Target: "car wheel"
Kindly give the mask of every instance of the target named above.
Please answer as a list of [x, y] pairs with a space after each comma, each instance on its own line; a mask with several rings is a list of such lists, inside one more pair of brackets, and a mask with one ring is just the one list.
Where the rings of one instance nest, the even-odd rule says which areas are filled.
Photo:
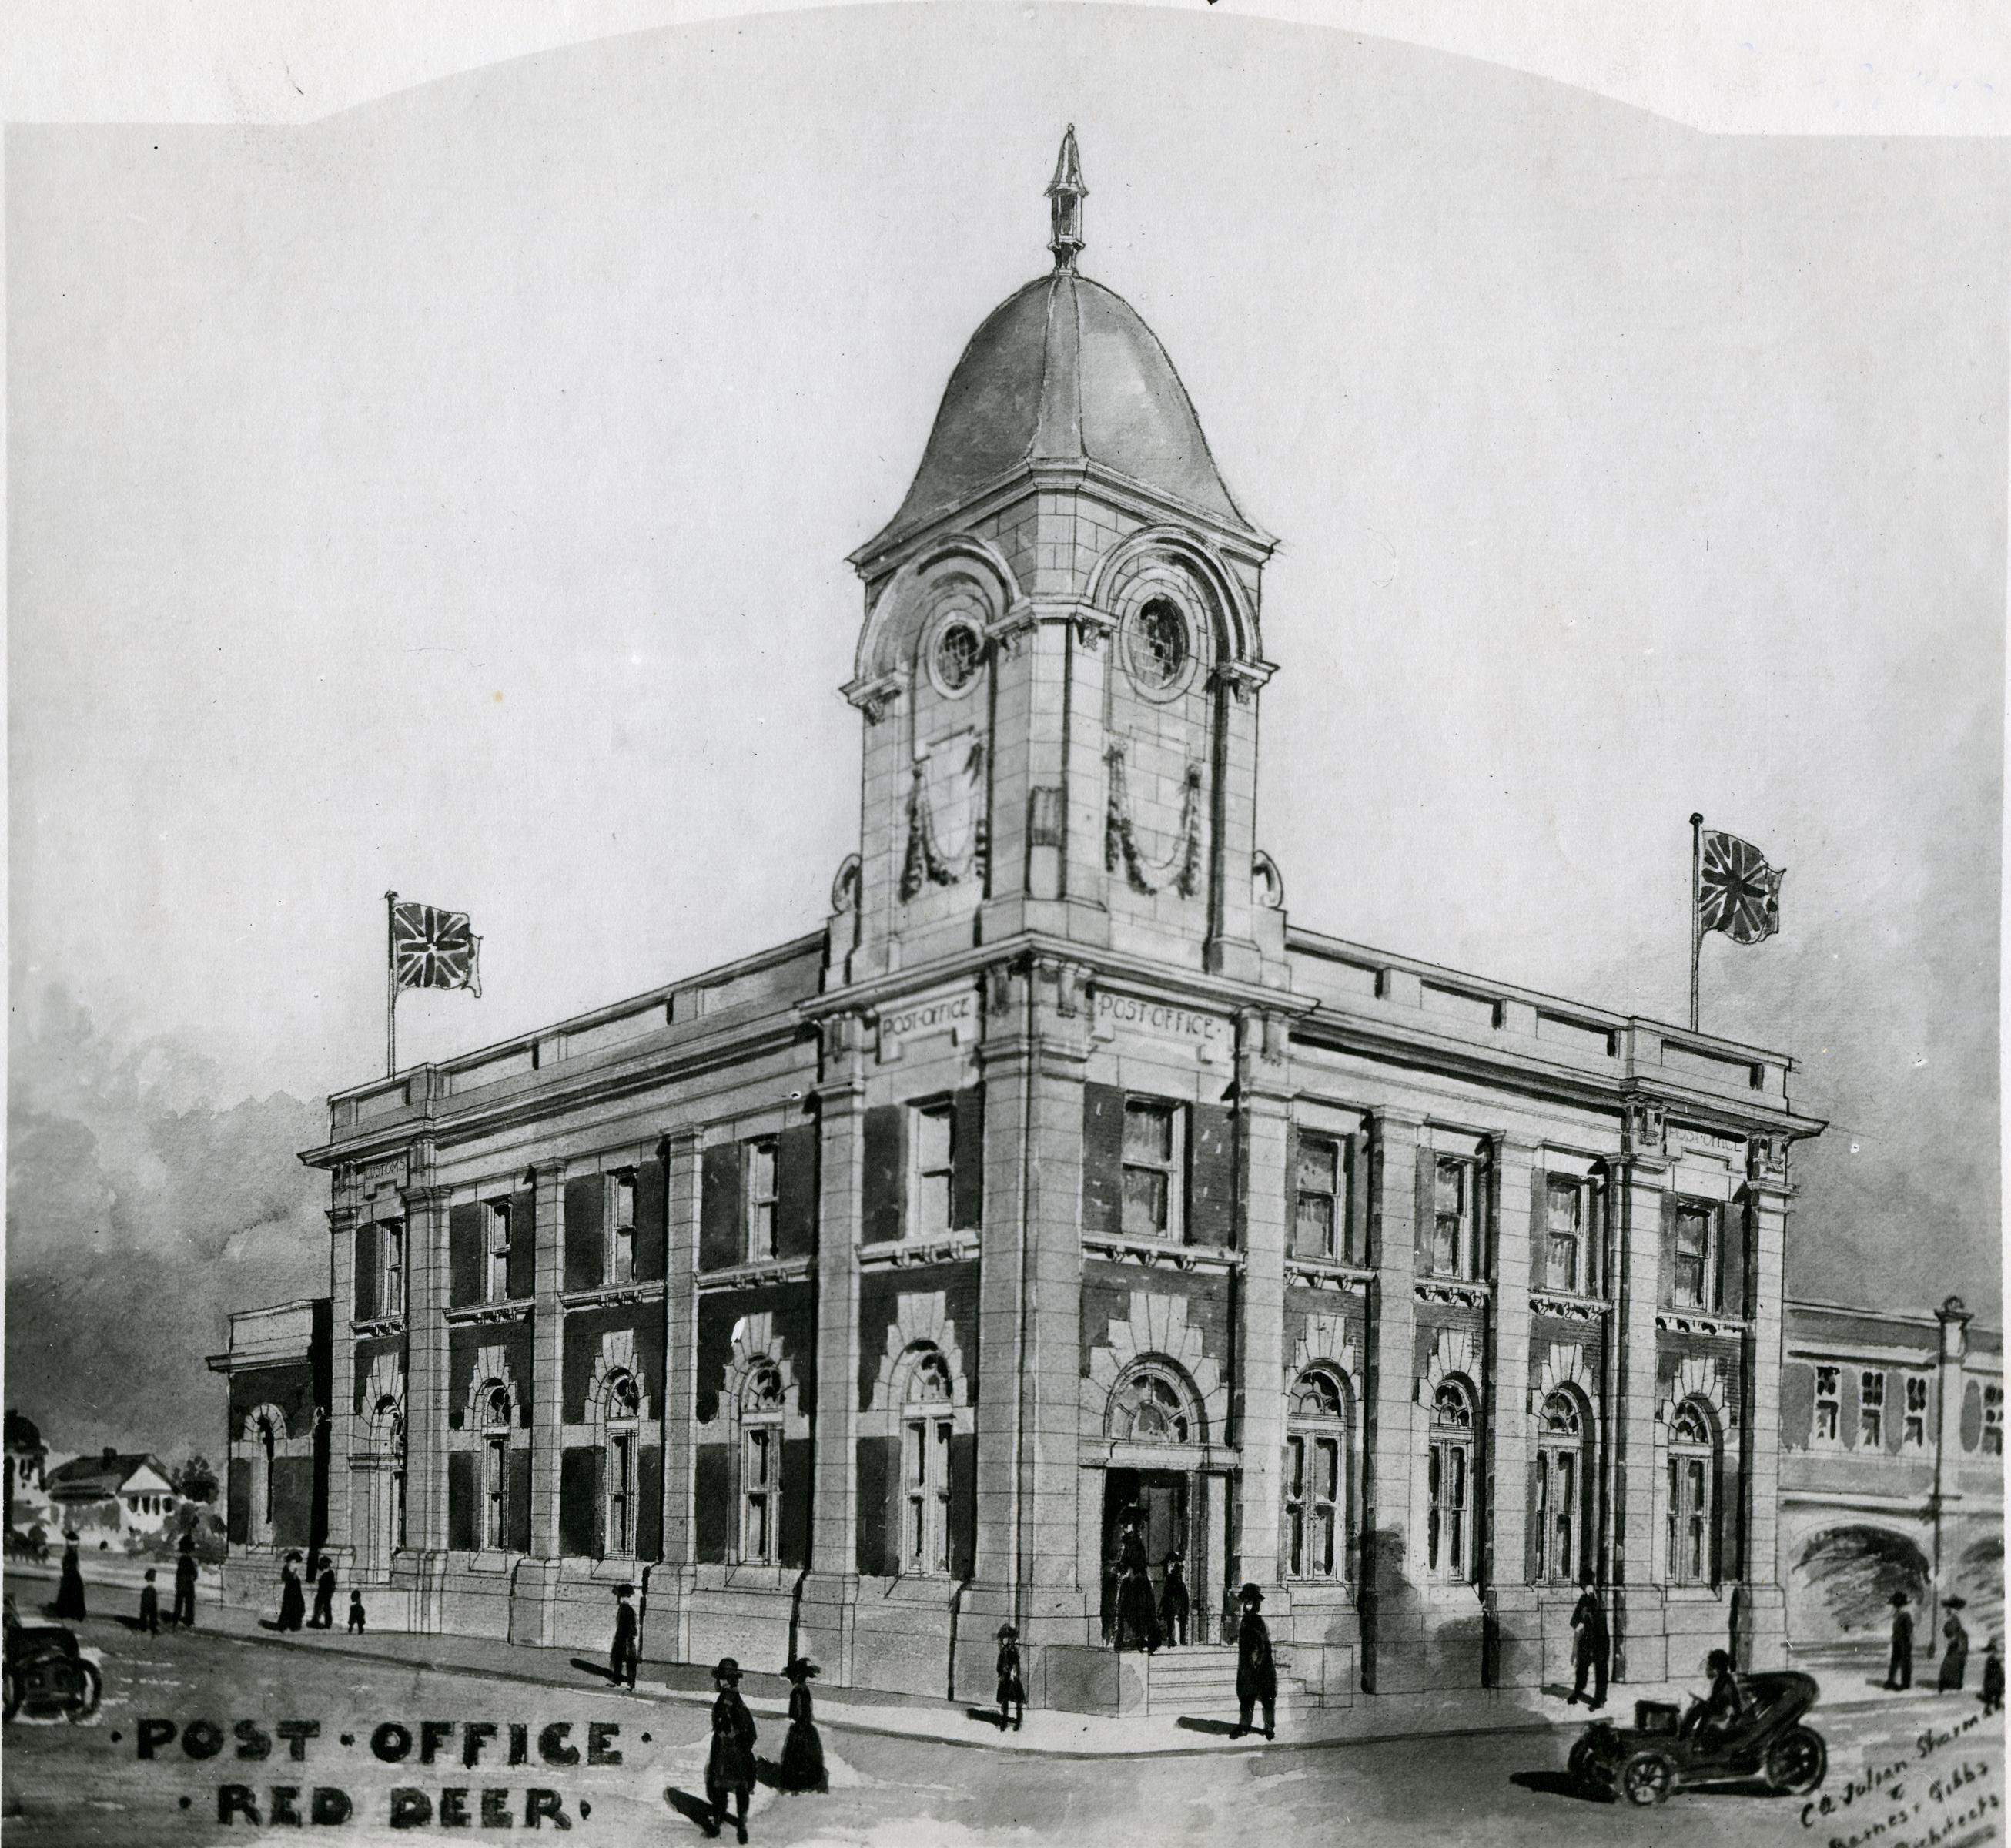
[[1650, 1751], [1638, 1753], [1628, 1759], [1621, 1769], [1618, 1786], [1628, 1801], [1638, 1807], [1651, 1807], [1664, 1802], [1674, 1787], [1674, 1767], [1669, 1758], [1660, 1753]]
[[1822, 1782], [1827, 1769], [1826, 1746], [1821, 1736], [1809, 1728], [1798, 1725], [1774, 1743], [1767, 1750], [1763, 1771], [1767, 1784], [1778, 1793], [1799, 1796], [1814, 1790]]
[[19, 1677], [11, 1667], [5, 1670], [4, 1685], [4, 1719], [11, 1722], [19, 1710], [21, 1701], [21, 1688]]
[[69, 1707], [66, 1717], [73, 1722], [91, 1717], [98, 1710], [101, 1697], [102, 1686], [101, 1673], [94, 1665], [87, 1661], [77, 1664], [80, 1680], [79, 1692]]

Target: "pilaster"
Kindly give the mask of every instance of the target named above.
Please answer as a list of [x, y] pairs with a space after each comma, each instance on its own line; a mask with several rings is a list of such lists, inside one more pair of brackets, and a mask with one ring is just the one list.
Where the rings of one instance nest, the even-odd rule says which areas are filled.
[[1739, 1632], [1735, 1640], [1741, 1670], [1785, 1666], [1785, 1600], [1778, 1553], [1780, 1465], [1780, 1389], [1784, 1322], [1785, 1255], [1788, 1215], [1793, 1191], [1787, 1184], [1784, 1148], [1777, 1167], [1766, 1159], [1767, 1145], [1755, 1140], [1747, 1195], [1747, 1303], [1730, 1305], [1750, 1319], [1744, 1348], [1745, 1377], [1741, 1472], [1742, 1554], [1738, 1563], [1742, 1588]]
[[446, 1435], [448, 1417], [448, 1343], [444, 1315], [449, 1291], [447, 1188], [425, 1184], [406, 1192], [408, 1290], [407, 1347], [407, 1535], [410, 1551], [442, 1553], [447, 1545]]
[[563, 1279], [564, 1245], [563, 1204], [565, 1163], [555, 1159], [539, 1162], [531, 1170], [533, 1192], [533, 1279], [530, 1556], [539, 1560], [556, 1560], [559, 1556], [559, 1501], [563, 1440], [562, 1380], [564, 1318], [560, 1298]]
[[1365, 1396], [1367, 1478], [1365, 1487], [1361, 1571], [1364, 1686], [1369, 1693], [1399, 1691], [1422, 1684], [1424, 1611], [1418, 1587], [1410, 1573], [1410, 1535], [1420, 1512], [1411, 1506], [1414, 1455], [1418, 1440], [1415, 1407], [1416, 1163], [1422, 1118], [1384, 1109], [1372, 1113], [1370, 1166], [1370, 1259], [1375, 1267]]
[[1609, 1580], [1613, 1587], [1614, 1679], [1658, 1681], [1666, 1674], [1667, 1647], [1660, 1615], [1663, 1598], [1653, 1579], [1657, 1494], [1654, 1417], [1657, 1380], [1656, 1313], [1660, 1283], [1663, 1202], [1670, 1180], [1670, 1164], [1659, 1113], [1630, 1108], [1626, 1152], [1614, 1169], [1614, 1195], [1617, 1216], [1614, 1365], [1609, 1440], [1614, 1461]]
[[1486, 1504], [1489, 1538], [1482, 1562], [1487, 1604], [1494, 1619], [1486, 1672], [1490, 1685], [1509, 1685], [1536, 1677], [1540, 1669], [1541, 1642], [1530, 1618], [1537, 1601], [1529, 1581], [1528, 1485], [1532, 1465], [1532, 1422], [1529, 1401], [1531, 1216], [1536, 1146], [1525, 1140], [1500, 1135], [1493, 1138], [1490, 1168], [1493, 1211], [1492, 1283], [1487, 1326], [1487, 1369], [1491, 1401], [1486, 1417], [1489, 1478]]
[[338, 1205], [329, 1211], [331, 1298], [331, 1366], [326, 1544], [330, 1550], [350, 1548], [357, 1523], [351, 1509], [352, 1471], [349, 1458], [359, 1447], [354, 1413], [354, 1339], [351, 1326], [355, 1309], [354, 1236], [358, 1213], [354, 1205]]
[[663, 1474], [662, 1558], [666, 1567], [679, 1568], [694, 1563], [694, 1448], [692, 1433], [696, 1394], [696, 1265], [701, 1201], [700, 1161], [702, 1132], [696, 1126], [680, 1126], [667, 1138], [667, 1213]]
[[823, 1023], [822, 1075], [817, 1092], [820, 1126], [819, 1217], [817, 1244], [817, 1309], [811, 1564], [800, 1602], [799, 1647], [820, 1658], [838, 1684], [852, 1682], [857, 1508], [856, 1445], [860, 1342], [858, 1248], [862, 1237], [866, 1031], [860, 1016], [845, 1013]]
[[1281, 1017], [1252, 1012], [1238, 1019], [1238, 1180], [1244, 1260], [1233, 1403], [1241, 1469], [1239, 1499], [1240, 1576], [1263, 1586], [1274, 1622], [1283, 1625], [1290, 1609], [1280, 1565], [1281, 1471], [1285, 1433], [1284, 1263], [1290, 1231], [1287, 1221], [1288, 1114], [1291, 1072], [1287, 1024]]

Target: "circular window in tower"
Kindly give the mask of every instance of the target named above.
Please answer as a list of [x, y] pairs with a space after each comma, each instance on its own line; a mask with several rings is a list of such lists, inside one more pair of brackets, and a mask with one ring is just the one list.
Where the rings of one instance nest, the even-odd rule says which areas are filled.
[[984, 655], [984, 638], [976, 625], [969, 618], [956, 615], [939, 625], [928, 652], [931, 676], [943, 693], [953, 696], [964, 693], [975, 680]]
[[1180, 607], [1166, 597], [1154, 597], [1135, 611], [1124, 627], [1127, 664], [1134, 681], [1148, 693], [1166, 695], [1175, 690], [1183, 682], [1191, 659], [1187, 621]]

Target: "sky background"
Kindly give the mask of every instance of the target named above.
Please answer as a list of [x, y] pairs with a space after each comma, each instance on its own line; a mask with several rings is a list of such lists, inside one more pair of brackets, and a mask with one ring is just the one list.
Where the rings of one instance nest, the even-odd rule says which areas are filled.
[[1757, 949], [1705, 945], [1703, 1027], [1796, 1054], [1795, 1102], [1834, 1126], [1799, 1157], [1789, 1284], [1797, 1292], [1923, 1311], [1954, 1291], [1997, 1319], [1999, 949], [2011, 167], [2002, 142], [1713, 136], [1532, 76], [1373, 38], [1191, 12], [873, 8], [692, 26], [541, 55], [406, 91], [307, 127], [12, 127], [6, 137], [11, 983], [8, 1395], [62, 1444], [217, 1447], [222, 1400], [199, 1357], [222, 1344], [224, 1309], [326, 1288], [325, 1198], [292, 1155], [322, 1134], [322, 1093], [382, 1070], [383, 890], [469, 910], [483, 936], [484, 999], [422, 994], [400, 1005], [402, 1058], [446, 1056], [813, 928], [856, 831], [858, 716], [842, 701], [862, 608], [845, 556], [899, 504], [961, 345], [995, 302], [1047, 266], [1045, 187], [1062, 124], [1076, 123], [1090, 190], [1084, 270], [1130, 301], [1169, 347], [1240, 504], [1282, 542], [1266, 575], [1260, 827], [1298, 924], [1616, 1009], [1682, 1017], [1692, 809], [1786, 866], [1783, 935]]

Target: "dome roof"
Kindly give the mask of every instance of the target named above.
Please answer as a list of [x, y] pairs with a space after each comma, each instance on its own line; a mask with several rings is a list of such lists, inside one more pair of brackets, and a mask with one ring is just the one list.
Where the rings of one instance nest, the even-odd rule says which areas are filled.
[[1065, 265], [1021, 288], [990, 314], [973, 336], [951, 376], [916, 477], [895, 519], [857, 556], [867, 557], [896, 536], [952, 508], [1025, 464], [1089, 462], [1212, 518], [1252, 531], [1219, 475], [1187, 391], [1165, 350], [1136, 312], [1118, 295]]

